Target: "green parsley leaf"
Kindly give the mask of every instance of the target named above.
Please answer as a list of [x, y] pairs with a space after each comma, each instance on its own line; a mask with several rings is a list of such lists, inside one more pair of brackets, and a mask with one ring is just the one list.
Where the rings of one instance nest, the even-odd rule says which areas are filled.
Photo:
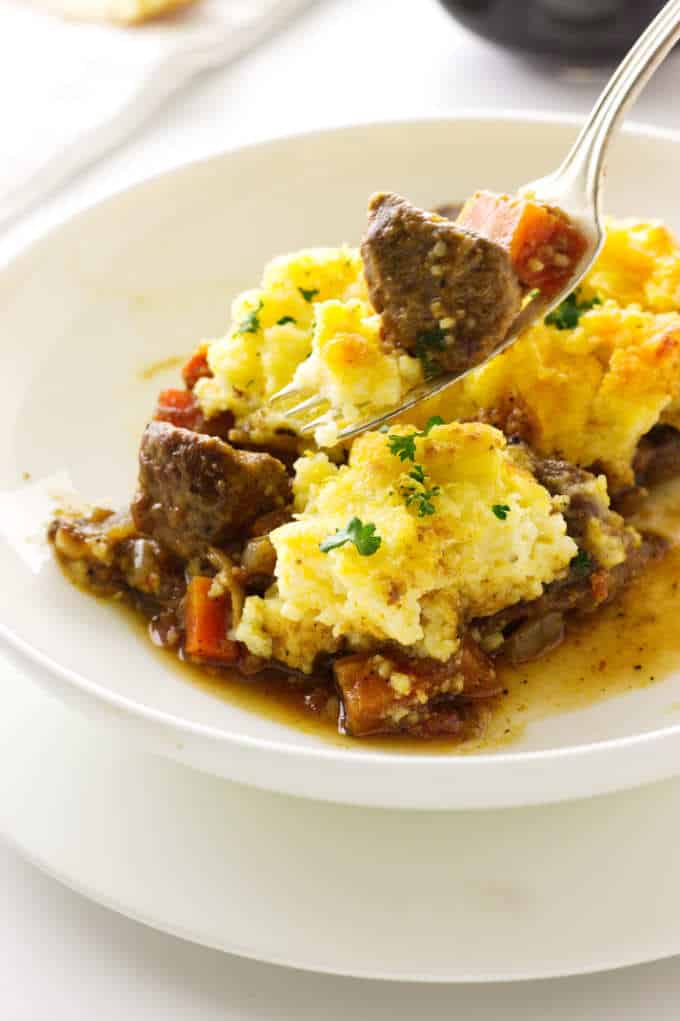
[[506, 519], [511, 509], [510, 506], [503, 504], [494, 504], [491, 509], [493, 513], [498, 519], [502, 520]]
[[388, 435], [388, 446], [391, 453], [398, 457], [403, 462], [407, 460], [414, 461], [416, 452], [415, 445], [415, 439], [426, 437], [433, 427], [444, 424], [444, 420], [439, 416], [432, 416], [428, 421], [422, 431], [415, 431], [405, 436], [393, 435]]
[[296, 325], [296, 320], [292, 316], [288, 315], [284, 315], [277, 321], [277, 325], [285, 325], [291, 323]]
[[598, 296], [579, 302], [577, 292], [572, 292], [559, 306], [545, 317], [545, 324], [554, 326], [559, 330], [575, 329], [582, 314], [586, 311], [603, 303]]
[[346, 527], [337, 531], [333, 536], [328, 537], [320, 543], [319, 549], [325, 553], [343, 546], [349, 542], [353, 542], [360, 556], [369, 556], [374, 554], [379, 548], [382, 542], [381, 537], [375, 534], [375, 524], [363, 524], [359, 518], [353, 517]]
[[581, 549], [580, 548], [576, 555], [570, 560], [570, 567], [576, 572], [580, 574], [585, 574], [591, 571], [594, 566], [593, 561], [587, 552]]
[[438, 326], [430, 330], [424, 331], [417, 336], [415, 352], [422, 365], [425, 378], [429, 380], [441, 374], [442, 368], [432, 356], [431, 351], [441, 351], [445, 349], [445, 335], [443, 330]]
[[404, 489], [406, 507], [415, 504], [417, 508], [419, 517], [429, 516], [435, 514], [436, 508], [431, 500], [440, 493], [440, 487], [436, 486], [429, 489], [417, 490], [414, 488]]
[[250, 333], [257, 333], [260, 328], [259, 314], [263, 307], [263, 303], [260, 299], [257, 306], [249, 312], [236, 330], [235, 335], [242, 335]]
[[420, 464], [416, 464], [412, 470], [408, 474], [409, 477], [418, 483], [424, 485], [426, 480], [426, 475], [423, 466]]
[[391, 453], [399, 458], [403, 462], [407, 460], [414, 461], [416, 452], [415, 445], [415, 439], [419, 434], [415, 432], [405, 436], [393, 435], [388, 435], [388, 446]]
[[417, 486], [402, 486], [402, 493], [407, 507], [415, 504], [417, 508], [419, 517], [429, 516], [435, 513], [436, 509], [432, 501], [440, 492], [440, 486], [432, 486], [428, 488], [427, 476], [421, 464], [415, 464], [407, 477], [415, 482]]
[[320, 293], [318, 289], [305, 289], [299, 286], [298, 290], [306, 302], [311, 303], [314, 297]]
[[440, 416], [431, 416], [428, 420], [421, 434], [423, 436], [427, 436], [432, 429], [437, 426], [444, 424], [444, 419]]

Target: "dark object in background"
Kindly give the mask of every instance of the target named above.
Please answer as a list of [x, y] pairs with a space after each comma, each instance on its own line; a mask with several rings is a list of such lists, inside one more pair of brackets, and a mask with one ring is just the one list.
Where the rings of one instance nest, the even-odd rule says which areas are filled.
[[440, 0], [444, 7], [466, 26], [481, 35], [497, 43], [537, 55], [557, 57], [567, 61], [590, 63], [611, 62], [623, 56], [643, 30], [664, 5], [664, 0]]

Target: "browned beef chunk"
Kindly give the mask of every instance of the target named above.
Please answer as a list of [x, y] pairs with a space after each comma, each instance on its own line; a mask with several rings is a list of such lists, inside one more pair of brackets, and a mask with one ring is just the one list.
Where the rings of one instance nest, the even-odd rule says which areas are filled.
[[139, 535], [129, 513], [114, 513], [108, 510], [98, 509], [89, 517], [74, 518], [65, 516], [57, 518], [52, 522], [48, 534], [62, 563], [73, 580], [101, 595], [109, 595], [129, 590], [149, 599], [150, 605], [165, 606], [176, 604], [184, 592], [185, 585], [182, 566], [153, 539]]
[[236, 450], [220, 439], [199, 434], [155, 420], [146, 429], [142, 438], [139, 461], [140, 466], [138, 491], [132, 506], [133, 518], [139, 530], [153, 537], [181, 558], [186, 559], [202, 551], [209, 545], [220, 545], [242, 533], [255, 518], [267, 512], [284, 506], [289, 498], [289, 481], [283, 465], [268, 454]]
[[664, 548], [663, 542], [655, 537], [644, 537], [640, 545], [630, 548], [625, 561], [609, 570], [592, 565], [573, 564], [566, 578], [549, 584], [541, 597], [533, 601], [517, 603], [493, 616], [473, 623], [473, 630], [480, 635], [483, 645], [493, 636], [493, 652], [504, 656], [517, 663], [537, 658], [559, 644], [563, 640], [565, 616], [592, 612], [613, 599], [640, 571], [651, 558], [660, 555]]
[[[554, 496], [568, 497], [568, 503], [563, 511], [567, 526], [568, 533], [582, 549], [588, 547], [588, 523], [594, 518], [601, 522], [606, 531], [612, 535], [626, 537], [625, 523], [619, 515], [610, 510], [594, 487], [595, 476], [590, 472], [568, 462], [557, 459], [550, 458], [534, 461], [534, 473], [538, 481]], [[596, 556], [596, 550], [590, 548], [588, 552]]]
[[[533, 470], [538, 480], [551, 494], [566, 497], [568, 502], [563, 511], [569, 534], [580, 548], [565, 578], [549, 583], [539, 599], [519, 603], [473, 625], [482, 642], [516, 662], [533, 659], [557, 645], [564, 637], [564, 614], [589, 613], [610, 600], [637, 574], [648, 560], [662, 551], [664, 543], [656, 537], [639, 537], [635, 531], [627, 527], [620, 515], [610, 510], [593, 485], [594, 477], [590, 472], [556, 459], [534, 461]], [[625, 559], [611, 568], [606, 566], [604, 552], [613, 538], [622, 541]], [[594, 519], [598, 528], [588, 527]]]
[[680, 432], [671, 426], [657, 425], [640, 440], [633, 464], [637, 484], [643, 486], [652, 486], [664, 481], [680, 476]]
[[381, 733], [406, 732], [418, 736], [433, 736], [437, 734], [458, 732], [463, 726], [465, 701], [469, 699], [489, 697], [500, 692], [492, 662], [471, 639], [467, 638], [458, 654], [445, 663], [429, 659], [407, 658], [403, 652], [386, 651], [379, 654], [361, 654], [342, 657], [334, 661], [334, 672], [342, 702], [342, 724], [344, 731], [355, 737]]
[[399, 196], [389, 193], [379, 193], [371, 199], [369, 207], [369, 226], [361, 248], [371, 301], [383, 318], [385, 340], [419, 355], [429, 375], [442, 370], [461, 372], [481, 362], [494, 352], [505, 338], [520, 309], [522, 292], [508, 254], [503, 248], [435, 214], [418, 209]]

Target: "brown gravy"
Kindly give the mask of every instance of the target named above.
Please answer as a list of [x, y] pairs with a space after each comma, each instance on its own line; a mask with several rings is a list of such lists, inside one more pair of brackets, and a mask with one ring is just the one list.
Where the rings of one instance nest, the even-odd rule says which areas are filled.
[[[575, 709], [661, 681], [680, 663], [680, 630], [669, 625], [677, 611], [680, 573], [680, 480], [659, 488], [638, 519], [640, 524], [664, 534], [673, 544], [664, 557], [647, 565], [645, 571], [613, 602], [592, 615], [571, 623], [564, 644], [538, 660], [519, 666], [499, 663], [498, 668], [505, 692], [496, 699], [484, 735], [462, 743], [453, 737], [424, 741], [414, 738], [388, 736], [356, 740], [338, 733], [335, 719], [312, 711], [304, 705], [306, 690], [293, 686], [276, 671], [250, 678], [182, 663], [173, 652], [149, 646], [161, 657], [166, 668], [169, 661], [187, 679], [215, 697], [225, 699], [250, 712], [257, 713], [347, 748], [368, 748], [424, 754], [465, 754], [501, 748], [520, 736], [528, 722]], [[129, 609], [130, 616], [139, 627], [140, 618]]]
[[244, 709], [344, 746], [426, 754], [465, 754], [498, 748], [518, 738], [528, 722], [580, 707], [661, 681], [680, 663], [680, 630], [667, 627], [677, 609], [680, 584], [680, 546], [671, 549], [662, 559], [650, 565], [615, 601], [592, 616], [573, 623], [563, 644], [544, 657], [521, 666], [499, 664], [499, 673], [506, 692], [497, 698], [484, 735], [461, 743], [451, 738], [423, 741], [415, 738], [386, 736], [357, 740], [338, 734], [335, 720], [311, 711], [305, 706], [305, 693], [274, 672], [249, 679], [180, 662], [172, 652], [156, 649], [167, 667], [168, 659], [183, 676], [213, 696], [227, 700]]

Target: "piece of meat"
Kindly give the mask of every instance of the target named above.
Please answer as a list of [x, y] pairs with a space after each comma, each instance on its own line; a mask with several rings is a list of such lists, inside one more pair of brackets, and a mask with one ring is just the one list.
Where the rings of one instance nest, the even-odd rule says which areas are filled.
[[470, 638], [466, 638], [458, 654], [445, 663], [429, 659], [407, 658], [404, 651], [350, 655], [334, 660], [334, 674], [341, 698], [341, 727], [347, 734], [357, 737], [383, 733], [406, 732], [418, 736], [434, 736], [438, 733], [453, 733], [461, 728], [464, 717], [462, 710], [466, 699], [488, 698], [500, 692], [492, 662]]
[[361, 246], [368, 289], [373, 306], [382, 316], [385, 340], [420, 356], [428, 376], [443, 371], [461, 373], [485, 360], [501, 345], [520, 309], [522, 292], [507, 252], [501, 247], [435, 214], [418, 209], [396, 194], [378, 193], [370, 200], [368, 229]]
[[169, 606], [177, 603], [183, 594], [185, 586], [182, 566], [153, 539], [139, 535], [129, 512], [117, 513], [103, 509], [97, 509], [88, 517], [58, 517], [51, 523], [48, 535], [63, 566], [73, 580], [101, 596], [130, 591], [150, 599], [150, 605]]
[[[536, 658], [558, 645], [564, 634], [565, 617], [591, 613], [612, 600], [642, 569], [650, 560], [662, 554], [667, 545], [657, 536], [645, 536], [639, 545], [631, 546], [624, 561], [609, 570], [592, 566], [584, 569], [577, 564], [572, 566], [566, 578], [550, 583], [538, 599], [528, 602], [520, 602], [491, 617], [472, 622], [472, 630], [479, 635], [483, 647], [493, 638], [493, 656], [502, 654], [517, 663]], [[552, 618], [537, 633], [534, 627], [548, 618]]]
[[595, 550], [588, 549], [588, 532], [589, 522], [594, 518], [601, 522], [604, 528], [612, 535], [621, 537], [625, 540], [627, 534], [624, 520], [618, 514], [610, 510], [606, 502], [600, 496], [594, 485], [595, 477], [593, 473], [560, 459], [535, 459], [533, 469], [536, 479], [553, 496], [567, 497], [568, 503], [563, 510], [568, 532], [580, 548], [586, 548], [589, 553], [597, 554]]
[[138, 529], [156, 539], [182, 559], [187, 559], [211, 546], [218, 546], [244, 532], [258, 516], [284, 506], [290, 498], [290, 484], [283, 465], [270, 455], [236, 450], [220, 439], [199, 434], [161, 422], [151, 422], [144, 431], [140, 448], [138, 492], [132, 505], [133, 518]]
[[568, 285], [587, 247], [586, 238], [561, 210], [524, 198], [478, 191], [465, 203], [456, 223], [502, 246], [508, 253], [515, 271], [521, 282], [528, 289], [537, 288], [547, 297], [553, 296]]
[[657, 425], [651, 431], [641, 438], [633, 461], [636, 483], [641, 486], [652, 486], [680, 476], [680, 432], [672, 426], [664, 425]]
[[[566, 576], [548, 584], [540, 597], [529, 602], [520, 602], [490, 617], [472, 622], [473, 631], [479, 635], [483, 647], [493, 649], [493, 655], [503, 654], [515, 662], [523, 662], [537, 657], [559, 644], [564, 635], [565, 616], [592, 612], [615, 597], [640, 571], [650, 559], [661, 554], [666, 544], [656, 536], [640, 536], [626, 524], [623, 518], [609, 507], [594, 485], [594, 475], [586, 470], [556, 459], [539, 460], [532, 458], [532, 469], [538, 481], [554, 496], [566, 497], [568, 502], [562, 509], [568, 532], [580, 548]], [[607, 553], [613, 543], [618, 543], [625, 559], [613, 566], [607, 566]]]

